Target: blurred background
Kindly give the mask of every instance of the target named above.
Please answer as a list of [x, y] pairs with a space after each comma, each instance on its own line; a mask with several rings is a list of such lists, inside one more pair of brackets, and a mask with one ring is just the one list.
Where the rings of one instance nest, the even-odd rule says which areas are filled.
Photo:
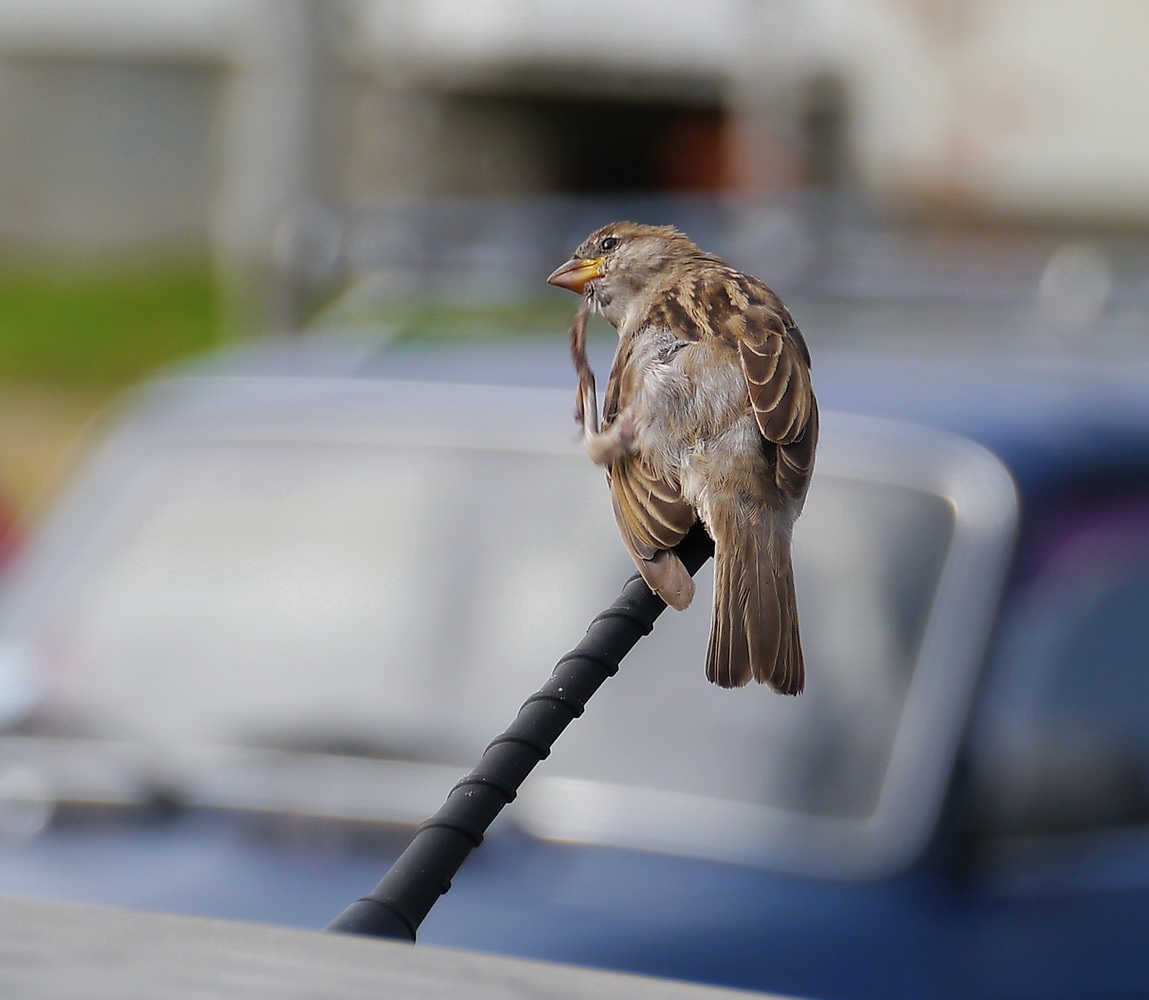
[[[828, 419], [796, 561], [812, 687], [797, 703], [756, 688], [728, 698], [701, 678], [706, 611], [667, 618], [549, 763], [547, 775], [461, 877], [429, 940], [817, 996], [1146, 996], [1149, 856], [1149, 623], [1149, 11], [1136, 0], [169, 0], [0, 0], [0, 573], [0, 891], [319, 926], [364, 890], [629, 572], [600, 482], [572, 437], [566, 335], [576, 299], [544, 281], [591, 229], [616, 218], [673, 224], [780, 292], [806, 334]], [[599, 323], [590, 344], [601, 381], [614, 339]], [[105, 812], [132, 813], [115, 834]]]
[[630, 0], [170, 0], [2, 0], [0, 23], [0, 479], [7, 508], [25, 512], [85, 420], [117, 390], [172, 360], [227, 342], [310, 329], [351, 331], [383, 342], [396, 336], [563, 331], [572, 304], [540, 281], [586, 231], [617, 212], [675, 221], [703, 243], [762, 273], [789, 299], [815, 347], [841, 339], [927, 348], [1013, 333], [1059, 349], [1083, 334], [1118, 351], [1144, 348], [1149, 255], [1139, 236], [1149, 224], [1149, 92], [1144, 47], [1149, 15], [1136, 0], [1105, 0], [1104, 12], [1067, 0], [716, 0], [712, 3]]

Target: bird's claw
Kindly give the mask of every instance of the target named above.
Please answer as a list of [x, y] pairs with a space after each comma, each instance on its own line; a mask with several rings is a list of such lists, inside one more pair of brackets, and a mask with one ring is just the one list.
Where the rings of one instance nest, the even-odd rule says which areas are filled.
[[634, 427], [633, 418], [628, 414], [622, 414], [609, 426], [599, 433], [586, 432], [584, 440], [585, 447], [588, 455], [595, 464], [605, 467], [633, 450], [634, 436]]

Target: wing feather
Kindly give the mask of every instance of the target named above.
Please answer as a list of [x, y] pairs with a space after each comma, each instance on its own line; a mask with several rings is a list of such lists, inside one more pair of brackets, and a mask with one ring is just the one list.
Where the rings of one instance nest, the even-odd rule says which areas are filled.
[[[640, 558], [650, 560], [659, 550], [672, 548], [680, 542], [696, 521], [695, 511], [682, 497], [679, 484], [657, 474], [637, 457], [630, 456], [613, 463], [608, 474], [616, 520], [628, 548]], [[633, 381], [637, 375], [631, 362], [634, 340], [624, 339], [620, 344], [608, 381], [604, 402], [604, 422], [609, 426], [624, 409], [634, 390]]]
[[649, 560], [657, 550], [671, 548], [678, 544], [694, 524], [696, 517], [693, 509], [672, 484], [653, 476], [636, 460], [626, 459], [614, 464], [610, 472], [609, 481], [619, 527], [631, 550]]
[[[765, 441], [776, 446], [775, 481], [785, 495], [800, 499], [804, 497], [812, 470], [818, 430], [818, 413], [810, 376], [810, 355], [806, 344], [795, 322], [779, 299], [764, 283], [736, 272], [726, 272], [724, 282], [737, 288], [737, 293], [725, 295], [732, 307], [730, 314], [717, 316], [715, 335], [736, 348], [747, 386], [749, 398], [758, 427]], [[736, 302], [745, 304], [736, 312], [733, 308]]]

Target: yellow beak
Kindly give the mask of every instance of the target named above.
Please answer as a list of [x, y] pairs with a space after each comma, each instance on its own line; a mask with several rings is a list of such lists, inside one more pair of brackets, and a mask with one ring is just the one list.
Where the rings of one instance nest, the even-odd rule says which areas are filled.
[[589, 281], [601, 275], [601, 265], [604, 258], [590, 259], [572, 258], [554, 271], [547, 279], [547, 283], [573, 291], [577, 294], [581, 294]]

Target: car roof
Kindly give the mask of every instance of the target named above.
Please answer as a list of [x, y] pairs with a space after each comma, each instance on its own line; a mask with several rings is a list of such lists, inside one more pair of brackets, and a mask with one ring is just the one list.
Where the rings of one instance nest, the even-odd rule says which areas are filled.
[[[1149, 477], [1149, 360], [1090, 360], [1042, 342], [1005, 349], [999, 354], [924, 346], [919, 350], [819, 348], [814, 340], [814, 386], [821, 408], [916, 422], [969, 437], [998, 455], [1014, 476], [1023, 499], [1037, 501], [1076, 482]], [[574, 378], [563, 334], [540, 335], [477, 341], [400, 341], [391, 343], [372, 337], [331, 335], [272, 339], [196, 361], [186, 372], [303, 377], [316, 375], [572, 389], [572, 409]], [[587, 349], [601, 389], [609, 372], [614, 345], [613, 337], [592, 337]]]
[[521, 998], [544, 996], [573, 1000], [603, 997], [634, 1000], [717, 1000], [751, 996], [745, 992], [675, 981], [424, 945], [414, 948], [400, 942], [247, 923], [59, 902], [0, 898], [0, 926], [7, 932], [4, 982], [10, 995], [64, 997], [148, 996], [160, 1000], [192, 995], [233, 997], [322, 996], [337, 1000], [354, 1000], [391, 994], [430, 999], [462, 996]]

